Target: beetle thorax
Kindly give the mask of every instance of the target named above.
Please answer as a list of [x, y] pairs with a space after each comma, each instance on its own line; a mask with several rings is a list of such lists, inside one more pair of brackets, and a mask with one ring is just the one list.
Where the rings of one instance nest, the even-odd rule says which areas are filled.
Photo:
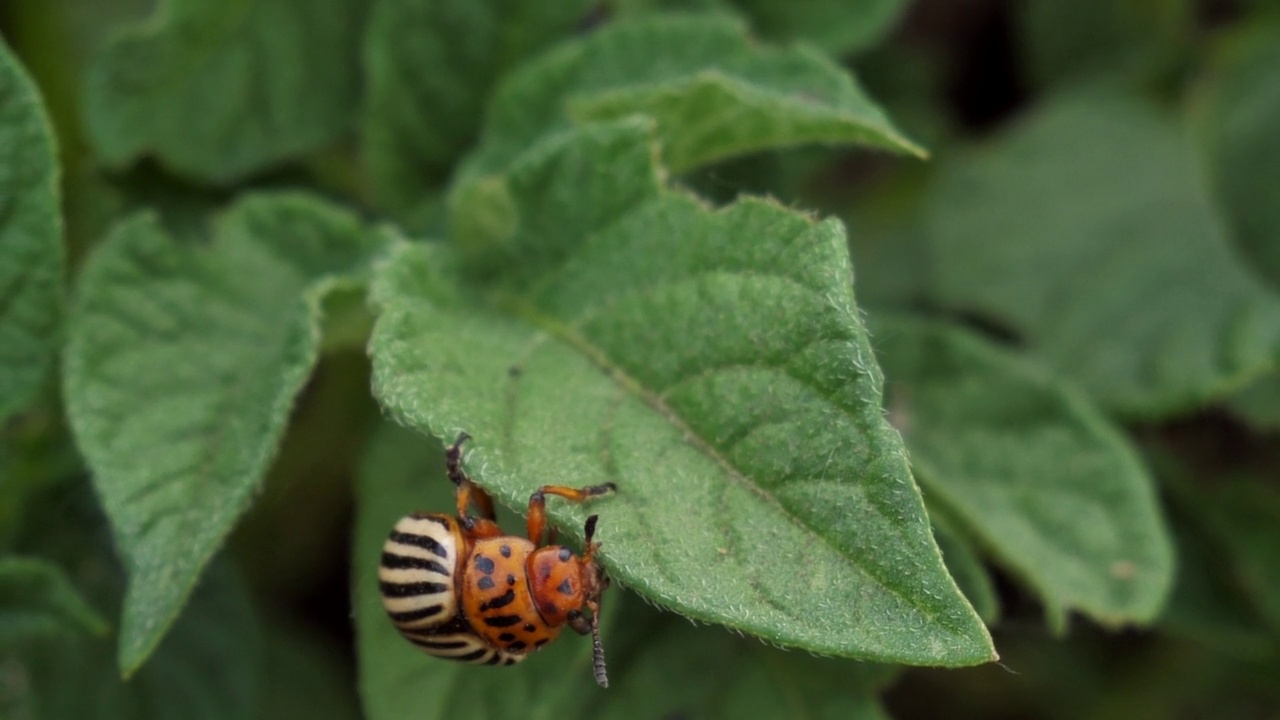
[[549, 626], [562, 626], [580, 614], [587, 601], [599, 596], [598, 575], [593, 563], [586, 563], [567, 548], [559, 546], [548, 546], [536, 550], [529, 559], [528, 574], [531, 590], [539, 613]]

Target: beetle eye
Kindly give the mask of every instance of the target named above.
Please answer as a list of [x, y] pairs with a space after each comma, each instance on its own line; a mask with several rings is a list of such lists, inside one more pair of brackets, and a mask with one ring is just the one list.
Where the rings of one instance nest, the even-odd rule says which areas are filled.
[[581, 635], [586, 635], [591, 633], [591, 625], [586, 619], [580, 610], [574, 610], [567, 614], [568, 624], [574, 631]]

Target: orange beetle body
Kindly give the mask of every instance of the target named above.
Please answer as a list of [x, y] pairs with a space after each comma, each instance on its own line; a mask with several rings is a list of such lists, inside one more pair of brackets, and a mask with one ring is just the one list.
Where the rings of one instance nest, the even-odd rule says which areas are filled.
[[[458, 517], [429, 513], [416, 513], [398, 520], [384, 547], [378, 576], [384, 607], [402, 635], [427, 653], [456, 661], [494, 665], [513, 665], [556, 638], [566, 624], [581, 634], [593, 634], [596, 682], [608, 687], [598, 629], [600, 599], [609, 582], [594, 557], [599, 544], [592, 541], [597, 516], [589, 517], [586, 524], [586, 552], [580, 557], [564, 546], [540, 545], [545, 529], [545, 495], [554, 495], [578, 502], [613, 491], [612, 483], [578, 489], [544, 485], [532, 494], [529, 505], [528, 539], [504, 534], [495, 522], [492, 500], [467, 477], [461, 466], [461, 443], [468, 438], [464, 432], [447, 452], [448, 474], [457, 486]], [[467, 511], [474, 502], [482, 517], [471, 517]], [[591, 611], [589, 622], [583, 610]]]

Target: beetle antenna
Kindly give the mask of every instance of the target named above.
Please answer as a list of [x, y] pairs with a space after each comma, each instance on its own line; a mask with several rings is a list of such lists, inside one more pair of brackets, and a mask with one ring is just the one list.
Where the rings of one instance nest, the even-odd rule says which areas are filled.
[[593, 652], [593, 658], [594, 676], [597, 683], [601, 688], [609, 687], [603, 648], [600, 636], [599, 627], [600, 610], [598, 600], [593, 609], [591, 625]]

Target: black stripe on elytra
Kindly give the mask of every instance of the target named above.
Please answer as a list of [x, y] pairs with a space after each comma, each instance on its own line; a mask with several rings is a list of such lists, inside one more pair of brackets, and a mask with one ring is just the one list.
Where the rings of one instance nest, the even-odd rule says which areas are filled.
[[519, 651], [525, 649], [528, 645], [523, 641], [517, 641], [510, 643], [506, 648], [511, 651]]
[[411, 642], [416, 645], [427, 649], [440, 650], [450, 650], [461, 649], [469, 646], [469, 643], [462, 641], [436, 641], [424, 639], [409, 635], [404, 636]]
[[444, 565], [434, 560], [413, 556], [407, 556], [383, 551], [381, 558], [381, 567], [389, 569], [414, 569], [435, 572], [446, 576], [450, 574]]
[[408, 623], [424, 619], [432, 616], [440, 612], [444, 607], [440, 604], [436, 604], [413, 610], [398, 612], [389, 612], [388, 615], [395, 623]]
[[445, 583], [428, 582], [396, 583], [380, 580], [379, 584], [382, 596], [392, 598], [403, 598], [441, 593], [449, 588]]
[[515, 594], [513, 589], [508, 589], [504, 594], [487, 602], [480, 605], [480, 610], [484, 611], [488, 609], [493, 610], [499, 609], [508, 605], [513, 602], [515, 598]]
[[449, 556], [446, 548], [434, 538], [426, 535], [422, 535], [397, 531], [393, 531], [390, 536], [390, 540], [399, 543], [418, 547], [429, 551], [444, 559], [448, 559]]
[[519, 615], [503, 615], [499, 616], [484, 617], [482, 622], [491, 627], [498, 627], [503, 628], [512, 626], [520, 623], [521, 619]]
[[488, 575], [493, 573], [495, 569], [495, 565], [493, 560], [487, 557], [477, 555], [474, 561], [475, 567], [485, 574]]
[[436, 523], [448, 530], [451, 530], [449, 520], [433, 513], [415, 513], [410, 516], [417, 520], [424, 520]]
[[456, 660], [460, 662], [468, 662], [473, 661], [481, 657], [490, 650], [486, 648], [481, 648], [464, 655], [450, 657], [449, 659]]
[[514, 634], [507, 632], [499, 634], [498, 639], [503, 642], [510, 642], [515, 640], [516, 636]]

